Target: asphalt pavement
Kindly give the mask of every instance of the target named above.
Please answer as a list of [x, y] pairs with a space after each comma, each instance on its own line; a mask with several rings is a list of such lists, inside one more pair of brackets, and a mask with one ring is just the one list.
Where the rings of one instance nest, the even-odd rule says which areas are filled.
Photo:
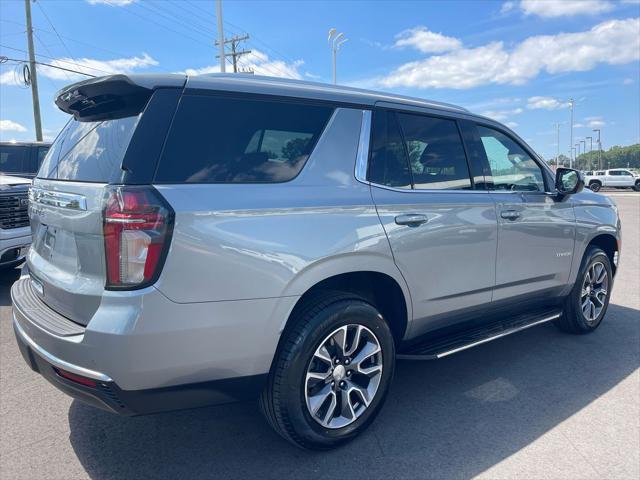
[[388, 402], [372, 427], [357, 440], [338, 450], [321, 453], [301, 451], [280, 439], [264, 422], [254, 402], [132, 418], [119, 417], [70, 399], [29, 369], [21, 357], [12, 332], [9, 290], [19, 271], [0, 272], [0, 479], [13, 479], [269, 478], [286, 479], [340, 478], [345, 479], [489, 478], [640, 479], [640, 192], [613, 194], [620, 209], [623, 225], [623, 251], [609, 311], [600, 329], [588, 336], [567, 336], [548, 323], [434, 362], [399, 362]]

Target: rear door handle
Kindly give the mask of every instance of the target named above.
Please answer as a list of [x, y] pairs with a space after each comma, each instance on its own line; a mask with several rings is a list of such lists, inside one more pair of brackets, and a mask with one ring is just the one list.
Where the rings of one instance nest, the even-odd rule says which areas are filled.
[[518, 211], [514, 210], [503, 210], [500, 215], [503, 219], [514, 220], [515, 220], [520, 217], [520, 213]]
[[398, 225], [404, 225], [414, 227], [418, 226], [427, 222], [428, 218], [424, 215], [420, 214], [408, 214], [404, 215], [400, 215], [395, 217], [395, 223]]

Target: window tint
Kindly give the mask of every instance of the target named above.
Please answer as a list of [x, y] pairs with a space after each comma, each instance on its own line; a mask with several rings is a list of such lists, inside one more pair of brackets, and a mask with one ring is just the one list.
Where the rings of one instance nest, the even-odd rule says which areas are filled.
[[479, 133], [487, 156], [493, 179], [494, 189], [499, 190], [522, 191], [545, 191], [544, 177], [540, 167], [516, 142], [499, 131], [483, 126], [478, 126]]
[[37, 172], [37, 168], [39, 168], [43, 161], [49, 149], [49, 147], [38, 147], [37, 154], [37, 163], [36, 170]]
[[29, 160], [29, 147], [16, 145], [6, 145], [4, 146], [0, 146], [0, 173], [22, 173], [29, 172], [28, 164]]
[[405, 141], [415, 189], [468, 189], [472, 188], [469, 170], [461, 137], [455, 121], [419, 115], [401, 113], [397, 115]]
[[156, 181], [168, 183], [252, 183], [281, 182], [291, 180], [300, 172], [333, 111], [332, 107], [272, 101], [200, 96], [183, 96], [171, 129], [156, 175]]
[[368, 180], [376, 184], [399, 188], [411, 188], [411, 180], [409, 167], [398, 125], [393, 113], [382, 110], [376, 110], [373, 114], [371, 144], [368, 175]]
[[139, 116], [95, 122], [79, 122], [75, 120], [70, 121], [56, 139], [43, 161], [38, 174], [38, 178], [93, 182], [107, 182], [119, 171], [121, 163], [138, 121]]

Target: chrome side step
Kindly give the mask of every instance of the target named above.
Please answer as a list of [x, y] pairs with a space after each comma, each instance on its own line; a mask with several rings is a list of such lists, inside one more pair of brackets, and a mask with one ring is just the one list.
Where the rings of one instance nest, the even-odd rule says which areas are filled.
[[395, 355], [398, 360], [436, 360], [512, 334], [540, 324], [555, 320], [561, 316], [561, 312], [546, 312], [542, 315], [527, 317], [519, 321], [503, 323], [495, 323], [483, 328], [481, 327], [468, 332], [463, 332], [451, 337], [434, 341], [416, 346], [408, 352]]

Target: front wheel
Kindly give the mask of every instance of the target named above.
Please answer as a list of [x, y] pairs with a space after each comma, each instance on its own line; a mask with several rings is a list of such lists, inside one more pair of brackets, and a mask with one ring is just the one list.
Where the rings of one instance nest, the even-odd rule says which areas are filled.
[[260, 399], [261, 408], [270, 425], [285, 439], [298, 446], [311, 449], [328, 449], [349, 441], [368, 427], [383, 405], [394, 371], [395, 355], [394, 342], [389, 326], [375, 307], [358, 296], [336, 292], [328, 292], [305, 303], [290, 320], [294, 324], [285, 334], [271, 370], [268, 383]]
[[590, 246], [585, 253], [574, 287], [565, 301], [565, 306], [562, 316], [556, 321], [556, 325], [565, 332], [579, 334], [589, 333], [595, 330], [600, 324], [605, 315], [610, 299], [613, 282], [613, 278], [610, 260], [606, 253], [600, 248]]
[[633, 190], [637, 192], [640, 192], [640, 179], [638, 182], [637, 180], [634, 186], [633, 185]]
[[593, 183], [589, 184], [589, 188], [594, 192], [599, 192], [601, 188], [601, 184], [598, 182], [591, 182]]

